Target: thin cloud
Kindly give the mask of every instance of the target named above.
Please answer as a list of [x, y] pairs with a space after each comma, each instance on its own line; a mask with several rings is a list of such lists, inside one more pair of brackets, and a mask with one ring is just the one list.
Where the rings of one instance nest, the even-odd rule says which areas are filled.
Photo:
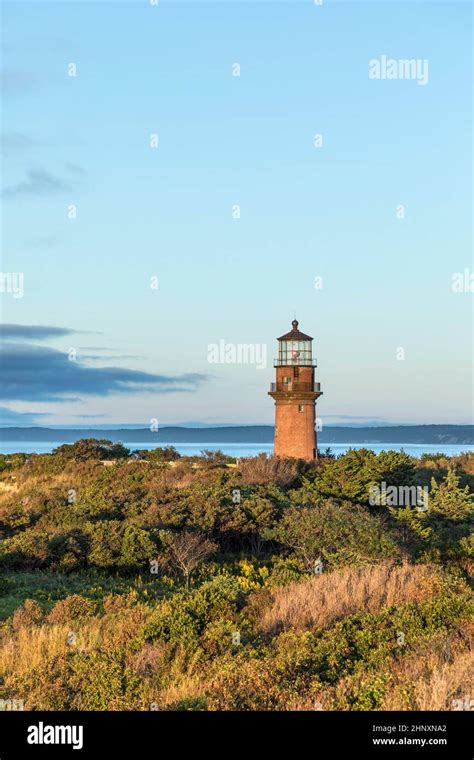
[[6, 154], [17, 151], [24, 151], [33, 147], [37, 142], [29, 136], [19, 131], [7, 131], [2, 133], [0, 140], [0, 146], [3, 152]]
[[79, 331], [73, 329], [55, 326], [23, 325], [11, 323], [0, 324], [0, 337], [4, 339], [13, 339], [42, 340], [50, 338], [62, 337], [68, 335], [77, 334]]
[[9, 68], [5, 68], [0, 71], [0, 89], [6, 94], [15, 94], [30, 91], [35, 82], [34, 76], [29, 72], [21, 70]]
[[94, 351], [113, 351], [117, 350], [109, 346], [82, 346], [78, 348], [81, 350]]
[[5, 187], [3, 191], [3, 197], [8, 198], [36, 196], [38, 197], [47, 196], [58, 194], [72, 190], [72, 185], [59, 177], [41, 168], [29, 168], [26, 172], [26, 178], [21, 182]]
[[113, 361], [132, 360], [143, 359], [144, 357], [139, 355], [121, 354], [116, 354], [113, 356], [104, 356], [101, 354], [79, 354], [79, 358], [84, 361]]
[[76, 175], [83, 176], [87, 174], [86, 170], [82, 167], [74, 163], [68, 162], [65, 165], [66, 169], [71, 173], [75, 174]]

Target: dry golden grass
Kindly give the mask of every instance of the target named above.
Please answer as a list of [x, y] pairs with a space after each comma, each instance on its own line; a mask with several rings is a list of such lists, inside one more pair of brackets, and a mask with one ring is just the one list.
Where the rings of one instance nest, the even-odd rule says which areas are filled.
[[400, 710], [407, 709], [407, 690], [410, 696], [409, 709], [422, 711], [445, 710], [474, 709], [473, 685], [474, 681], [474, 653], [470, 651], [456, 656], [454, 661], [440, 664], [434, 656], [425, 664], [426, 673], [421, 677], [417, 675], [416, 680], [412, 680], [410, 672], [405, 673], [409, 686], [395, 688], [388, 692], [385, 699], [383, 710]]
[[2, 642], [0, 649], [0, 674], [5, 675], [12, 673], [23, 675], [38, 668], [47, 667], [47, 662], [54, 657], [71, 651], [71, 645], [68, 638], [73, 631], [76, 635], [74, 646], [77, 651], [89, 652], [100, 647], [103, 636], [103, 625], [101, 620], [95, 619], [86, 626], [77, 629], [73, 624], [65, 625], [48, 625], [23, 627]]
[[360, 611], [376, 613], [385, 607], [410, 602], [420, 602], [434, 594], [439, 586], [438, 573], [435, 567], [426, 565], [411, 565], [407, 563], [397, 566], [389, 563], [358, 567], [349, 567], [320, 575], [309, 581], [293, 583], [272, 592], [270, 605], [263, 613], [259, 628], [262, 632], [273, 634], [291, 628], [299, 630], [311, 628], [326, 628], [337, 620]]
[[173, 647], [169, 644], [160, 642], [152, 644], [147, 643], [138, 651], [127, 657], [127, 665], [142, 679], [140, 704], [136, 707], [141, 710], [148, 710], [153, 703], [158, 705], [158, 709], [166, 709], [178, 703], [195, 699], [204, 696], [206, 679], [208, 674], [203, 668], [200, 652], [196, 652], [193, 656], [189, 657], [183, 649]]
[[[143, 711], [154, 709], [164, 710], [169, 709], [177, 709], [177, 704], [186, 702], [200, 698], [205, 698], [205, 690], [202, 678], [196, 675], [190, 676], [183, 674], [176, 681], [165, 686], [157, 685], [156, 681], [150, 680], [145, 678], [142, 682], [141, 687], [140, 702], [136, 705], [136, 709]], [[158, 707], [151, 707], [155, 705]]]
[[[474, 673], [474, 623], [466, 623], [463, 628], [449, 633], [441, 632], [420, 645], [417, 650], [408, 655], [402, 655], [390, 661], [390, 679], [378, 710], [420, 711], [474, 709], [473, 693]], [[301, 711], [321, 710], [326, 711], [350, 709], [349, 704], [364, 681], [364, 674], [358, 674], [342, 678], [336, 685], [321, 684], [317, 679], [311, 683], [304, 693], [297, 696], [287, 705], [286, 709]]]
[[298, 465], [296, 460], [269, 456], [263, 453], [253, 457], [240, 459], [237, 469], [240, 473], [244, 483], [251, 484], [262, 484], [271, 482], [281, 486], [290, 485], [296, 478], [298, 471]]
[[462, 452], [457, 456], [453, 458], [454, 462], [467, 474], [474, 475], [474, 452]]
[[412, 656], [401, 658], [393, 664], [393, 680], [385, 695], [382, 710], [419, 710], [423, 711], [436, 710], [474, 709], [474, 700], [470, 707], [470, 700], [474, 698], [473, 688], [474, 682], [474, 623], [469, 623], [458, 635], [440, 636], [437, 641], [432, 639], [425, 647]]
[[4, 631], [0, 640], [0, 675], [7, 676], [11, 674], [24, 675], [39, 668], [47, 670], [48, 664], [55, 656], [62, 655], [72, 651], [87, 653], [105, 648], [118, 648], [134, 637], [149, 613], [139, 606], [119, 614], [104, 617], [94, 617], [82, 623], [72, 621], [61, 624], [23, 625], [16, 631]]

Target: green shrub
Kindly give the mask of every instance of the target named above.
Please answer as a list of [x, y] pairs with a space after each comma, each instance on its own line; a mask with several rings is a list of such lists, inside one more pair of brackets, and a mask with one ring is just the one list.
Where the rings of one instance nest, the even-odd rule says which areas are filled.
[[347, 504], [337, 504], [328, 499], [316, 506], [308, 507], [293, 507], [287, 510], [276, 527], [266, 532], [266, 537], [277, 541], [293, 552], [296, 559], [302, 562], [307, 572], [314, 572], [315, 563], [320, 559], [331, 567], [362, 563], [397, 556], [399, 552], [397, 547], [380, 518], [369, 513], [364, 508]]
[[220, 577], [205, 583], [199, 588], [189, 593], [177, 593], [169, 600], [164, 601], [158, 604], [155, 611], [146, 625], [144, 631], [144, 637], [148, 640], [160, 640], [174, 644], [180, 644], [190, 648], [198, 646], [199, 638], [207, 626], [213, 622], [225, 620], [230, 621], [234, 620], [243, 599], [242, 593], [235, 579], [227, 577]]
[[52, 451], [53, 456], [76, 461], [82, 461], [90, 459], [102, 460], [119, 459], [127, 458], [130, 454], [130, 450], [126, 448], [120, 443], [114, 443], [110, 440], [89, 438], [91, 439], [81, 439], [72, 444], [63, 444]]
[[163, 708], [164, 711], [200, 711], [207, 710], [208, 706], [207, 701], [205, 697], [189, 697], [170, 704]]
[[86, 655], [77, 654], [72, 661], [70, 681], [74, 696], [73, 703], [73, 709], [82, 710], [115, 710], [132, 709], [140, 700], [141, 678], [126, 666], [123, 651], [117, 650], [113, 652], [96, 652]]
[[73, 594], [57, 602], [53, 607], [48, 616], [48, 622], [59, 624], [75, 621], [82, 621], [93, 616], [96, 611], [96, 602], [77, 594]]
[[148, 531], [136, 527], [132, 525], [127, 525], [124, 530], [121, 548], [120, 561], [120, 565], [130, 571], [143, 569], [156, 554], [156, 545], [152, 540]]

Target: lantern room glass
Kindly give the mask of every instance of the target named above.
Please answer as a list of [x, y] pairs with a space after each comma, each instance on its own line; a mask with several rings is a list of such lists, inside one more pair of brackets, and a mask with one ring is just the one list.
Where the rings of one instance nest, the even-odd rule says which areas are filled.
[[285, 366], [295, 365], [304, 366], [312, 366], [312, 356], [311, 341], [299, 340], [284, 340], [279, 342], [279, 349], [278, 364]]

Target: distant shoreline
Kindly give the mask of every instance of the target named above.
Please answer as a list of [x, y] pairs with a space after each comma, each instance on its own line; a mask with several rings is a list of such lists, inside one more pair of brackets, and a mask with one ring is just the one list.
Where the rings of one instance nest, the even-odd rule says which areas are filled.
[[[102, 429], [94, 428], [80, 429], [76, 428], [64, 429], [41, 427], [0, 427], [0, 441], [34, 441], [71, 443], [82, 438], [102, 438], [123, 443], [140, 441], [146, 443], [156, 443], [157, 446], [173, 443], [269, 443], [273, 442], [274, 428], [270, 425], [256, 425], [254, 426], [237, 426], [193, 428], [181, 426], [164, 426], [154, 433], [148, 428], [124, 428]], [[393, 443], [474, 445], [474, 425], [435, 425], [407, 425], [380, 427], [325, 427], [318, 434], [318, 445], [322, 447], [335, 443], [369, 443], [374, 444]]]

